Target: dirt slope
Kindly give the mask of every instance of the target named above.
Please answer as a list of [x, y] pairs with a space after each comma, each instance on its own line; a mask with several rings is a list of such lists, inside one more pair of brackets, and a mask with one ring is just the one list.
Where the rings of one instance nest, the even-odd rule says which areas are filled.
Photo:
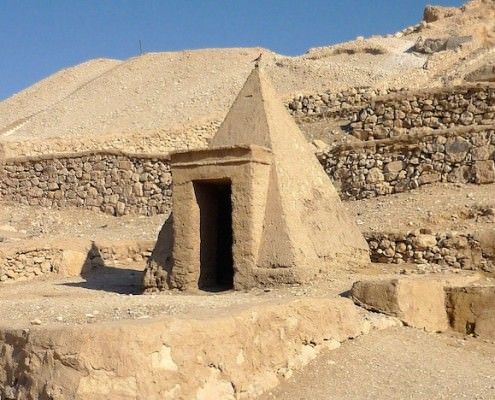
[[49, 107], [62, 100], [69, 95], [88, 82], [105, 73], [121, 63], [121, 61], [108, 59], [94, 59], [60, 71], [40, 81], [26, 89], [0, 103], [0, 127], [5, 127], [20, 119], [31, 116], [36, 113]]
[[[286, 57], [260, 48], [216, 49], [162, 53], [150, 53], [121, 62], [110, 60], [94, 60], [60, 72], [0, 103], [0, 140], [27, 140], [31, 138], [64, 137], [118, 133], [171, 131], [193, 126], [203, 126], [208, 122], [221, 120], [253, 65], [252, 60], [263, 52], [262, 65], [280, 95], [286, 98], [301, 92], [310, 93], [360, 86], [385, 87], [422, 87], [461, 82], [463, 76], [484, 63], [486, 57], [491, 57], [495, 43], [495, 0], [473, 0], [460, 9], [433, 8], [424, 22], [392, 35], [357, 40], [333, 46], [311, 49], [307, 54], [297, 57]], [[419, 38], [456, 39], [465, 36], [470, 37], [458, 47], [432, 54], [414, 53], [411, 49]]]

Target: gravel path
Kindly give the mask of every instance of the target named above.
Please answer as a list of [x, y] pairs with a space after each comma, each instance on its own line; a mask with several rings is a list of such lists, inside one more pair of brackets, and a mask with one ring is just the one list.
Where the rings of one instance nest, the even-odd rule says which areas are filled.
[[410, 400], [443, 399], [495, 399], [495, 345], [470, 338], [464, 339], [442, 334], [428, 334], [418, 330], [404, 327], [375, 332], [345, 343], [341, 348], [327, 353], [316, 359], [304, 370], [297, 373], [278, 388], [262, 397], [262, 400], [282, 399], [301, 400], [369, 400], [373, 399], [388, 400], [406, 399]]

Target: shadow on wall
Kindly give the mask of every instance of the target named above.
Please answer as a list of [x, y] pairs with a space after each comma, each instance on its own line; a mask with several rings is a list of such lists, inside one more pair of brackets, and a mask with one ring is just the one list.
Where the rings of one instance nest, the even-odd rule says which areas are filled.
[[158, 288], [165, 288], [170, 286], [168, 279], [172, 266], [172, 258], [173, 236], [172, 227], [173, 229], [173, 215], [170, 214], [160, 230], [155, 246], [149, 259], [144, 273], [143, 282], [145, 290], [155, 290]]
[[90, 249], [87, 254], [85, 262], [81, 271], [81, 276], [86, 280], [83, 282], [76, 282], [64, 283], [60, 285], [66, 286], [82, 288], [93, 290], [98, 290], [121, 294], [140, 294], [143, 290], [142, 281], [143, 283], [143, 271], [141, 271], [125, 268], [120, 268], [115, 265], [111, 265], [106, 264], [99, 249], [93, 241]]

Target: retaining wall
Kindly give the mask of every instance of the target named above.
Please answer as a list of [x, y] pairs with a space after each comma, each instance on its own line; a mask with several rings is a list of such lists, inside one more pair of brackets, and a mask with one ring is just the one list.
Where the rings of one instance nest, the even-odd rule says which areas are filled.
[[370, 257], [373, 262], [400, 264], [404, 262], [420, 264], [434, 264], [444, 267], [472, 270], [480, 269], [490, 272], [495, 272], [495, 259], [482, 246], [476, 234], [448, 232], [434, 233], [429, 230], [423, 230], [419, 232], [395, 233], [370, 232], [365, 234], [370, 248]]
[[171, 200], [171, 176], [167, 155], [135, 155], [114, 151], [104, 151], [73, 154], [6, 159], [0, 162], [0, 199], [27, 204], [55, 208], [72, 206], [101, 211], [114, 215], [134, 214], [151, 215], [168, 212]]
[[296, 96], [287, 102], [287, 107], [290, 113], [296, 117], [312, 116], [316, 117], [324, 115], [328, 117], [328, 113], [334, 113], [338, 116], [346, 116], [348, 111], [352, 110], [355, 107], [371, 104], [372, 99], [378, 96], [382, 96], [401, 91], [405, 89], [375, 89], [363, 87], [361, 88], [353, 88], [335, 93], [330, 91], [315, 94], [301, 95]]
[[[165, 214], [171, 210], [171, 175], [167, 155], [131, 154], [115, 151], [103, 151], [38, 157], [9, 158], [0, 163], [0, 199], [25, 204], [56, 208], [72, 206], [101, 211], [112, 215], [137, 214], [144, 215]], [[475, 127], [452, 130], [436, 130], [395, 138], [339, 146], [319, 155], [320, 161], [344, 199], [359, 199], [407, 191], [432, 182], [455, 182], [485, 184], [495, 182], [495, 129], [491, 127]]]
[[348, 130], [350, 134], [362, 140], [374, 140], [394, 137], [404, 133], [413, 128], [427, 128], [438, 129], [465, 126], [495, 124], [495, 84], [485, 84], [469, 85], [423, 90], [408, 91], [403, 89], [375, 90], [368, 88], [359, 88], [337, 93], [327, 93], [294, 97], [287, 105], [290, 112], [299, 120], [308, 121], [325, 118], [349, 121]]
[[485, 184], [495, 182], [495, 129], [491, 127], [479, 127], [475, 128], [424, 132], [420, 135], [405, 135], [399, 138], [374, 141], [339, 146], [319, 156], [326, 171], [333, 181], [344, 199], [359, 199], [407, 191], [429, 183], [440, 182], [452, 182]]
[[352, 113], [350, 117], [353, 135], [363, 140], [381, 139], [394, 136], [401, 128], [408, 129], [422, 127], [437, 129], [461, 126], [484, 125], [495, 124], [495, 85], [481, 85], [479, 86], [457, 87], [434, 91], [414, 92], [406, 92], [374, 99], [370, 104]]
[[130, 267], [144, 270], [147, 260], [155, 245], [155, 241], [147, 241], [138, 240], [134, 241], [103, 242], [93, 243], [87, 241], [77, 241], [41, 243], [37, 241], [24, 242], [19, 246], [0, 247], [0, 284], [17, 281], [25, 281], [52, 275], [76, 276], [109, 267]]

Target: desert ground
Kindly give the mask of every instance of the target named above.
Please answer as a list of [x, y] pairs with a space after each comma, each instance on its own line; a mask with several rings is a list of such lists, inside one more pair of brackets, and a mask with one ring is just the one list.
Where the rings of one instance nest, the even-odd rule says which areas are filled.
[[[96, 59], [65, 69], [0, 102], [0, 392], [0, 399], [272, 399], [495, 399], [495, 67], [495, 3], [491, 0], [470, 0], [462, 8], [428, 7], [418, 24], [389, 35], [363, 38], [333, 46], [314, 48], [294, 58], [261, 48], [210, 49], [146, 54], [126, 60]], [[259, 66], [272, 85], [286, 113], [302, 132], [309, 146], [298, 152], [312, 152], [342, 199], [343, 209], [371, 249], [369, 262], [340, 262], [311, 279], [282, 284], [276, 280], [240, 290], [214, 291], [182, 291], [170, 284], [169, 259], [152, 264], [163, 256], [160, 241], [171, 221], [173, 184], [168, 153], [208, 147], [254, 66], [251, 60], [263, 53]], [[371, 286], [364, 299], [353, 285], [357, 282], [384, 282], [384, 291]], [[162, 270], [153, 288], [143, 285], [157, 268]], [[273, 207], [271, 213], [298, 220], [306, 215], [288, 215]], [[335, 227], [326, 227], [330, 243]]]

